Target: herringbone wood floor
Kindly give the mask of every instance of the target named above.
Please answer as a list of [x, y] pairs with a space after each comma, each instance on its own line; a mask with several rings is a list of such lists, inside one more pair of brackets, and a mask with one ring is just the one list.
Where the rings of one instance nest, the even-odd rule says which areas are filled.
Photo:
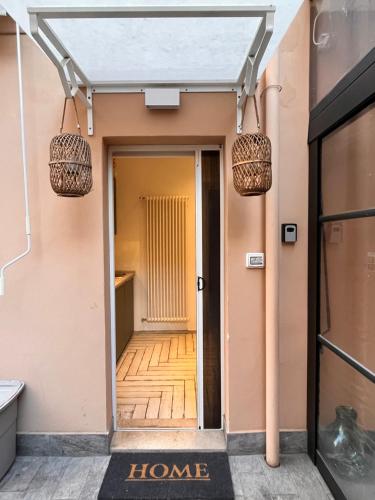
[[155, 427], [162, 428], [180, 427], [189, 428], [195, 428], [197, 424], [196, 397], [196, 336], [194, 332], [135, 332], [132, 336], [117, 365], [117, 416], [119, 428]]

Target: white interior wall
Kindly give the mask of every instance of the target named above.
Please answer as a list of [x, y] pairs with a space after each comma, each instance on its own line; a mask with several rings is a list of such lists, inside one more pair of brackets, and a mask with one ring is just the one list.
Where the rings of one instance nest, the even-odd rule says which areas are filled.
[[[196, 278], [195, 261], [195, 165], [194, 156], [186, 157], [148, 157], [144, 158], [134, 157], [117, 158], [114, 160], [116, 183], [116, 211], [117, 233], [115, 237], [115, 265], [117, 270], [135, 271], [134, 286], [134, 325], [135, 331], [151, 330], [196, 330], [196, 289], [195, 282]], [[138, 198], [146, 196], [162, 196], [165, 195], [177, 195], [188, 196], [187, 217], [187, 288], [187, 307], [189, 322], [173, 323], [149, 323], [141, 320], [147, 316], [147, 265], [146, 242], [146, 202]]]

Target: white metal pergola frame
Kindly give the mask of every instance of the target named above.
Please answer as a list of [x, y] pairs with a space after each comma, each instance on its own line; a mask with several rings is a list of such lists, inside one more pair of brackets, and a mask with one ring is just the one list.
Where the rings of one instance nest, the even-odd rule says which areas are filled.
[[[66, 97], [70, 98], [77, 95], [87, 107], [88, 135], [93, 135], [94, 131], [93, 118], [93, 93], [138, 93], [152, 87], [171, 88], [177, 88], [182, 92], [237, 92], [237, 132], [242, 133], [243, 112], [247, 97], [253, 95], [256, 87], [259, 64], [265, 52], [273, 31], [275, 7], [271, 5], [267, 6], [255, 6], [229, 5], [171, 6], [146, 6], [106, 7], [33, 7], [28, 8], [32, 36], [56, 67], [60, 77]], [[144, 81], [136, 83], [127, 81], [110, 82], [98, 81], [90, 81], [69, 52], [48, 24], [48, 19], [130, 18], [198, 18], [201, 17], [229, 17], [236, 18], [240, 17], [257, 18], [261, 19], [258, 29], [247, 54], [238, 77], [236, 81], [156, 81], [150, 82]], [[86, 94], [82, 91], [80, 87], [86, 87]]]

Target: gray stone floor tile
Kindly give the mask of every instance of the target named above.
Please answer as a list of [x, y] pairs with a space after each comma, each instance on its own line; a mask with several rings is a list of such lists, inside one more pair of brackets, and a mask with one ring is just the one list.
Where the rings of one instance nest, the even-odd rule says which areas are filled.
[[103, 456], [101, 457], [95, 457], [94, 462], [90, 470], [85, 484], [79, 498], [81, 500], [91, 500], [97, 498], [98, 493], [107, 468], [109, 463], [110, 457]]
[[297, 495], [297, 488], [294, 482], [293, 478], [293, 474], [286, 472], [276, 473], [274, 470], [266, 472], [266, 476], [268, 481], [269, 488], [271, 495]]
[[301, 500], [319, 500], [326, 499], [328, 491], [324, 489], [317, 476], [312, 469], [309, 473], [301, 472], [297, 472], [293, 473], [293, 480], [297, 488], [297, 492]]
[[57, 488], [52, 498], [55, 500], [77, 500], [80, 496], [86, 483], [90, 470], [94, 463], [94, 457], [71, 457]]
[[263, 456], [262, 464], [266, 470], [270, 470], [282, 472], [289, 472], [292, 470], [310, 470], [313, 465], [310, 459], [307, 455], [297, 454], [287, 454], [280, 457], [280, 465], [274, 468], [267, 465], [267, 463]]
[[243, 493], [241, 481], [240, 477], [241, 475], [239, 470], [238, 467], [236, 467], [234, 459], [236, 457], [229, 457], [230, 468], [232, 477], [233, 487], [236, 499], [240, 499], [244, 498], [244, 493]]
[[17, 457], [14, 464], [0, 483], [0, 492], [25, 492], [42, 464], [45, 460], [44, 458], [36, 457]]
[[329, 489], [327, 485], [322, 477], [319, 472], [317, 468], [315, 466], [314, 470], [315, 468], [314, 472], [321, 486], [326, 493], [328, 499], [330, 500], [334, 500], [334, 498]]
[[0, 492], [0, 500], [20, 500], [24, 498], [24, 493], [18, 492], [6, 492], [2, 491], [4, 492]]
[[269, 484], [267, 478], [263, 472], [262, 473], [252, 474], [245, 473], [240, 476], [240, 479], [243, 493], [246, 499], [257, 500], [262, 500], [266, 499], [269, 500], [271, 496], [271, 492], [269, 488]]
[[291, 494], [278, 494], [276, 495], [271, 495], [271, 500], [298, 500], [301, 498], [297, 495]]
[[31, 482], [25, 495], [25, 500], [47, 500], [51, 499], [70, 461], [70, 457], [48, 457], [44, 463], [41, 466]]
[[279, 470], [281, 471], [286, 470], [292, 473], [310, 473], [316, 469], [310, 458], [307, 455], [298, 454], [294, 455], [283, 455], [282, 457], [281, 464]]
[[271, 495], [297, 495], [297, 488], [293, 480], [293, 475], [296, 471], [294, 462], [294, 468], [290, 462], [289, 457], [281, 457], [280, 466], [273, 468], [268, 466], [264, 459], [262, 463], [264, 468], [264, 473], [268, 481]]
[[233, 465], [241, 474], [244, 473], [255, 474], [264, 472], [263, 457], [256, 455], [240, 455], [231, 457]]

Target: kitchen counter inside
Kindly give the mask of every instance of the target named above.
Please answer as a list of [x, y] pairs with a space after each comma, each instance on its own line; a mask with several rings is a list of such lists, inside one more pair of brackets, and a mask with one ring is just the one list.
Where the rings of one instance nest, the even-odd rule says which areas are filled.
[[134, 299], [133, 288], [135, 272], [131, 271], [125, 271], [117, 270], [115, 274], [116, 326], [116, 358], [119, 359], [129, 340], [134, 330]]

